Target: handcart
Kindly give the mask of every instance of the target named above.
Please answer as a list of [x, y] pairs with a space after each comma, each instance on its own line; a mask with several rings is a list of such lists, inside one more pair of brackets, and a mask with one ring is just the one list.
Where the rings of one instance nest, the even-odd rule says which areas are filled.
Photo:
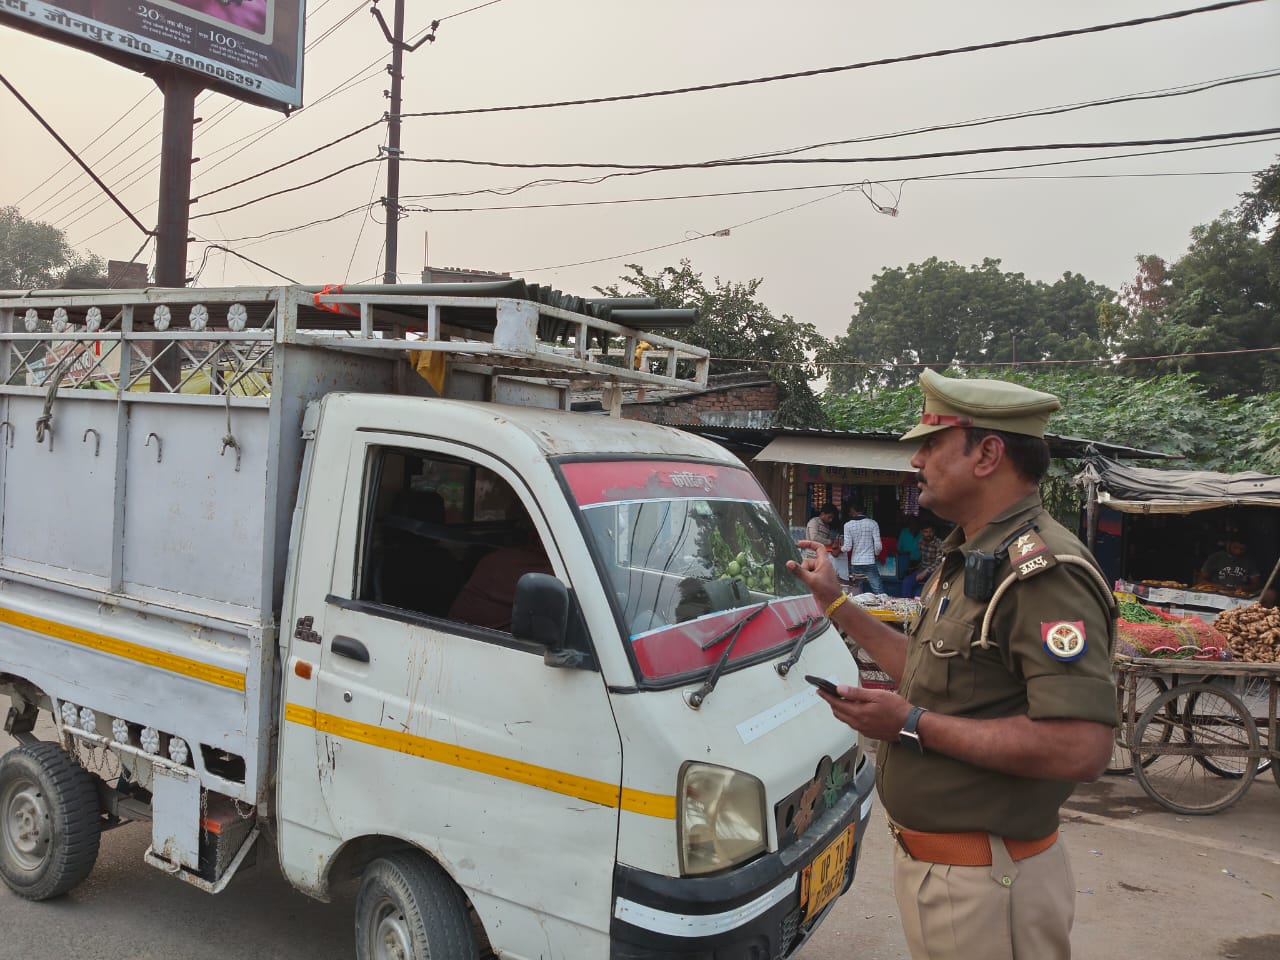
[[1119, 723], [1116, 733], [1116, 747], [1109, 772], [1132, 772], [1146, 793], [1168, 809], [1183, 815], [1207, 815], [1227, 808], [1246, 792], [1256, 776], [1270, 769], [1280, 787], [1280, 740], [1277, 736], [1277, 699], [1280, 692], [1280, 664], [1118, 657], [1114, 661], [1118, 682]]

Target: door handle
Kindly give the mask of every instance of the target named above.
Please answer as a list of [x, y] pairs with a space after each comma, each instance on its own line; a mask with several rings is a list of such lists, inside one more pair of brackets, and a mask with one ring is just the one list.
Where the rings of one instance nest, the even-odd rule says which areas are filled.
[[332, 640], [330, 649], [335, 654], [367, 664], [370, 660], [368, 649], [361, 641], [347, 636], [337, 635]]

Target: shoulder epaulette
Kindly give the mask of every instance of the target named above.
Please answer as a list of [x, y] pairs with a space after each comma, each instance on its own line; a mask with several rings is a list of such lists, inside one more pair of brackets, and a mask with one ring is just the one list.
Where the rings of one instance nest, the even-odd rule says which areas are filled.
[[1057, 558], [1034, 528], [1020, 533], [1009, 545], [1008, 554], [1011, 565], [1019, 580], [1023, 580], [1049, 569], [1057, 564]]

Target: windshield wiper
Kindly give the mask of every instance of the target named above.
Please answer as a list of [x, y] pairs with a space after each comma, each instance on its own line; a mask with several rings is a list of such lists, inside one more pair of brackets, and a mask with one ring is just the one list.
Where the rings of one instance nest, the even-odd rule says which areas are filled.
[[804, 628], [802, 633], [793, 643], [786, 659], [776, 664], [775, 668], [780, 676], [786, 677], [789, 671], [798, 661], [805, 645], [826, 630], [826, 618], [821, 615], [812, 615], [800, 622], [792, 625], [790, 629]]
[[695, 709], [699, 708], [715, 687], [726, 665], [743, 628], [752, 620], [769, 606], [769, 601], [765, 601], [737, 621], [724, 631], [702, 645], [702, 650], [708, 650], [726, 639], [731, 638], [729, 643], [702, 686], [688, 697], [689, 705]]

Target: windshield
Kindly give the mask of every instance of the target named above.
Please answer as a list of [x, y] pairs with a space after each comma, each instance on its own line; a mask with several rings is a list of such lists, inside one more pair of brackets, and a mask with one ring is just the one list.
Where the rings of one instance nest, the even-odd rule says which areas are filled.
[[714, 642], [748, 608], [767, 602], [768, 608], [744, 627], [733, 649], [731, 662], [789, 644], [817, 609], [805, 585], [785, 568], [786, 560], [800, 557], [752, 473], [743, 468], [692, 462], [650, 460], [567, 463], [560, 467], [586, 524], [591, 545], [609, 580], [614, 602], [643, 677], [656, 680], [711, 667], [724, 651]]

